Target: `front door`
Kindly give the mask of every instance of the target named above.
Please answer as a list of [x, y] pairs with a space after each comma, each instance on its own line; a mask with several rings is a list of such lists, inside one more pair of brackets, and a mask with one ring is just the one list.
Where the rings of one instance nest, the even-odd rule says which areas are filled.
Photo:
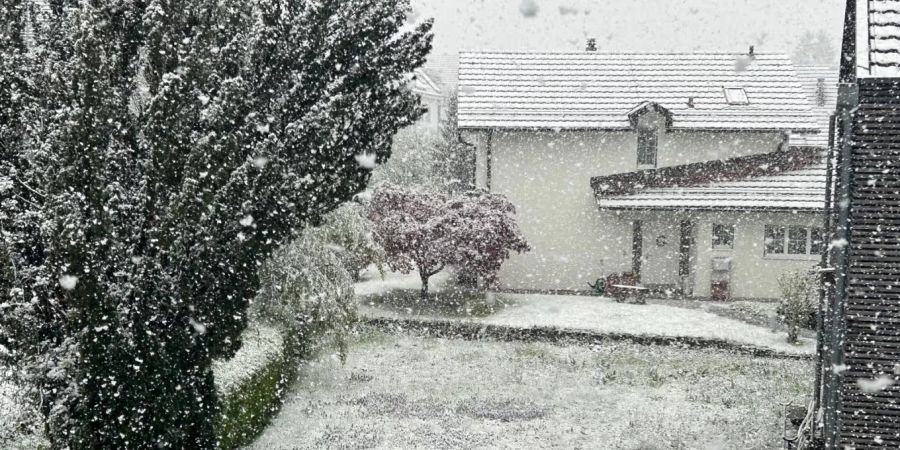
[[651, 220], [642, 222], [642, 244], [641, 280], [642, 284], [650, 286], [668, 286], [677, 287], [680, 283], [679, 271], [681, 260], [680, 256], [681, 242], [681, 235], [680, 222], [676, 220]]

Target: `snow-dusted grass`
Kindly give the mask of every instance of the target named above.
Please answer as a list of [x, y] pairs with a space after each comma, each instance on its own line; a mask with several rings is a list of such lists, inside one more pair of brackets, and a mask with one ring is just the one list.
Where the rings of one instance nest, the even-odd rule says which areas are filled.
[[[787, 343], [785, 333], [760, 324], [754, 324], [710, 312], [704, 308], [675, 306], [672, 302], [654, 302], [644, 305], [618, 303], [608, 298], [596, 297], [541, 294], [491, 294], [490, 302], [503, 305], [482, 318], [483, 314], [441, 314], [441, 308], [400, 307], [384, 299], [393, 294], [401, 298], [409, 297], [410, 293], [400, 291], [419, 287], [416, 277], [390, 274], [385, 281], [375, 278], [356, 284], [357, 295], [360, 299], [360, 314], [365, 317], [410, 318], [464, 320], [479, 323], [517, 327], [550, 327], [582, 331], [651, 336], [699, 338], [725, 340], [738, 345], [748, 345], [790, 354], [811, 355], [815, 354], [815, 340], [808, 337], [802, 337], [797, 345]], [[446, 274], [439, 286], [446, 287]]]
[[283, 338], [277, 328], [259, 323], [252, 322], [242, 335], [243, 341], [242, 346], [234, 358], [224, 361], [216, 361], [213, 365], [213, 369], [216, 385], [219, 392], [226, 395], [242, 382], [250, 378], [253, 374], [272, 362], [282, 357], [284, 350]]
[[592, 297], [536, 295], [505, 295], [514, 305], [500, 310], [495, 314], [482, 320], [486, 323], [510, 326], [548, 326], [605, 333], [617, 333], [721, 339], [740, 344], [746, 344], [786, 353], [811, 355], [815, 353], [815, 343], [813, 339], [804, 338], [796, 345], [787, 343], [784, 333], [774, 332], [768, 328], [749, 324], [738, 320], [726, 318], [706, 311], [656, 304], [639, 305], [619, 303], [608, 299]]
[[595, 346], [451, 340], [367, 332], [352, 349], [345, 366], [332, 356], [323, 356], [306, 363], [281, 413], [251, 448], [268, 449], [343, 448], [465, 448], [748, 449], [781, 448], [782, 404], [811, 392], [812, 362], [798, 360], [756, 358], [717, 351], [612, 343]]
[[[354, 285], [355, 292], [357, 296], [365, 296], [375, 294], [381, 294], [400, 289], [405, 290], [414, 290], [418, 292], [421, 287], [421, 282], [416, 274], [402, 274], [394, 272], [390, 272], [386, 273], [383, 279], [376, 271], [370, 268], [364, 275], [364, 279]], [[431, 292], [440, 292], [447, 283], [451, 276], [447, 271], [443, 271], [431, 277], [429, 287]]]

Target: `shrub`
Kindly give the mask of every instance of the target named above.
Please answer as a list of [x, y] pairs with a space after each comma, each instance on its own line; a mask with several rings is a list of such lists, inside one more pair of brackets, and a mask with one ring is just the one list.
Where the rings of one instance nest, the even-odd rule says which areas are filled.
[[354, 281], [358, 281], [360, 272], [370, 266], [374, 265], [383, 277], [386, 259], [385, 252], [377, 240], [372, 222], [364, 216], [363, 206], [357, 203], [346, 203], [339, 208], [325, 216], [323, 225], [314, 231], [337, 252], [344, 266]]
[[338, 251], [328, 246], [316, 232], [305, 234], [289, 245], [275, 252], [260, 270], [261, 288], [253, 308], [254, 314], [266, 321], [279, 325], [288, 330], [286, 345], [301, 354], [306, 352], [305, 346], [311, 336], [333, 332], [338, 340], [342, 356], [346, 352], [346, 336], [357, 318], [351, 277], [345, 268]]
[[788, 329], [788, 342], [797, 342], [800, 328], [814, 328], [817, 306], [817, 278], [805, 271], [790, 271], [782, 274], [778, 280], [782, 293], [781, 302], [777, 310], [780, 318]]

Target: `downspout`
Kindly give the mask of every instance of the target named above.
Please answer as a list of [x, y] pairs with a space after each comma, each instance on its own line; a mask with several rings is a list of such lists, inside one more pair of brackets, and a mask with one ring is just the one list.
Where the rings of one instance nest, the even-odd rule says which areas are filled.
[[[834, 286], [834, 269], [831, 265], [832, 262], [827, 249], [822, 252], [820, 264], [820, 284], [816, 323], [817, 346], [816, 353], [817, 357], [816, 372], [813, 406], [817, 414], [815, 422], [821, 424], [820, 418], [824, 418], [824, 411], [822, 416], [817, 415], [822, 407], [822, 400], [826, 351], [824, 340], [829, 334], [826, 330], [826, 315], [829, 311], [829, 306]], [[835, 168], [834, 162], [836, 126], [836, 112], [831, 114], [829, 121], [826, 161], [826, 185], [825, 206], [823, 211], [825, 236], [830, 236], [833, 229], [833, 198], [833, 172]], [[815, 433], [816, 429], [811, 430]]]
[[830, 311], [830, 335], [828, 341], [829, 362], [832, 366], [823, 368], [828, 371], [827, 381], [823, 386], [824, 429], [826, 448], [836, 448], [841, 424], [839, 409], [841, 384], [843, 376], [836, 368], [842, 368], [845, 362], [843, 345], [846, 322], [844, 316], [844, 307], [847, 295], [847, 279], [849, 248], [849, 222], [851, 182], [851, 145], [850, 138], [852, 130], [853, 111], [859, 104], [857, 77], [857, 0], [847, 0], [846, 4], [841, 56], [838, 102], [835, 120], [837, 136], [835, 142], [838, 148], [836, 166], [839, 171], [836, 196], [836, 239], [840, 245], [831, 249], [835, 270], [835, 283]]

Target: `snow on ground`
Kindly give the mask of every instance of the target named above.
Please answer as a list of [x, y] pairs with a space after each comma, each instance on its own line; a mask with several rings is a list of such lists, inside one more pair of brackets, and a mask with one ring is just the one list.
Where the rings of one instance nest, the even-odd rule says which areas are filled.
[[804, 337], [797, 346], [787, 343], [785, 334], [774, 332], [766, 328], [727, 318], [706, 311], [656, 304], [639, 305], [620, 303], [605, 298], [574, 296], [504, 294], [504, 298], [512, 300], [514, 304], [482, 320], [489, 324], [526, 327], [535, 326], [549, 326], [606, 333], [622, 333], [644, 335], [678, 336], [723, 339], [742, 344], [748, 344], [787, 353], [815, 354], [815, 341]]
[[336, 359], [325, 355], [308, 363], [278, 417], [251, 448], [268, 449], [357, 448], [472, 448], [751, 449], [781, 448], [782, 403], [806, 400], [802, 396], [811, 391], [812, 362], [798, 360], [757, 358], [713, 350], [683, 349], [616, 342], [593, 346], [535, 343], [450, 340], [368, 332], [352, 348], [345, 366]]
[[[421, 287], [421, 282], [417, 274], [402, 274], [394, 272], [386, 272], [383, 279], [376, 271], [370, 268], [363, 276], [369, 277], [355, 284], [354, 287], [357, 296], [361, 296], [386, 293], [396, 289], [416, 290], [417, 292]], [[429, 287], [432, 292], [440, 292], [451, 276], [447, 271], [443, 271], [438, 274], [431, 277]]]
[[243, 344], [233, 359], [225, 361], [215, 361], [213, 367], [215, 382], [220, 393], [228, 393], [241, 382], [248, 378], [261, 368], [271, 361], [281, 356], [283, 352], [283, 339], [277, 328], [262, 324], [252, 322], [242, 334]]
[[[816, 340], [803, 336], [797, 345], [786, 343], [786, 333], [773, 331], [770, 327], [757, 325], [715, 314], [702, 308], [674, 306], [671, 301], [651, 302], [645, 305], [618, 303], [610, 299], [598, 297], [539, 294], [495, 294], [508, 306], [485, 318], [471, 317], [463, 319], [433, 315], [408, 315], [401, 309], [388, 309], [363, 300], [360, 306], [362, 316], [460, 320], [497, 325], [521, 327], [554, 327], [603, 333], [620, 333], [636, 335], [722, 339], [741, 345], [751, 345], [791, 354], [814, 355]], [[356, 285], [358, 296], [386, 293], [393, 289], [418, 289], [420, 283], [416, 277], [390, 274], [385, 282], [377, 278]]]

